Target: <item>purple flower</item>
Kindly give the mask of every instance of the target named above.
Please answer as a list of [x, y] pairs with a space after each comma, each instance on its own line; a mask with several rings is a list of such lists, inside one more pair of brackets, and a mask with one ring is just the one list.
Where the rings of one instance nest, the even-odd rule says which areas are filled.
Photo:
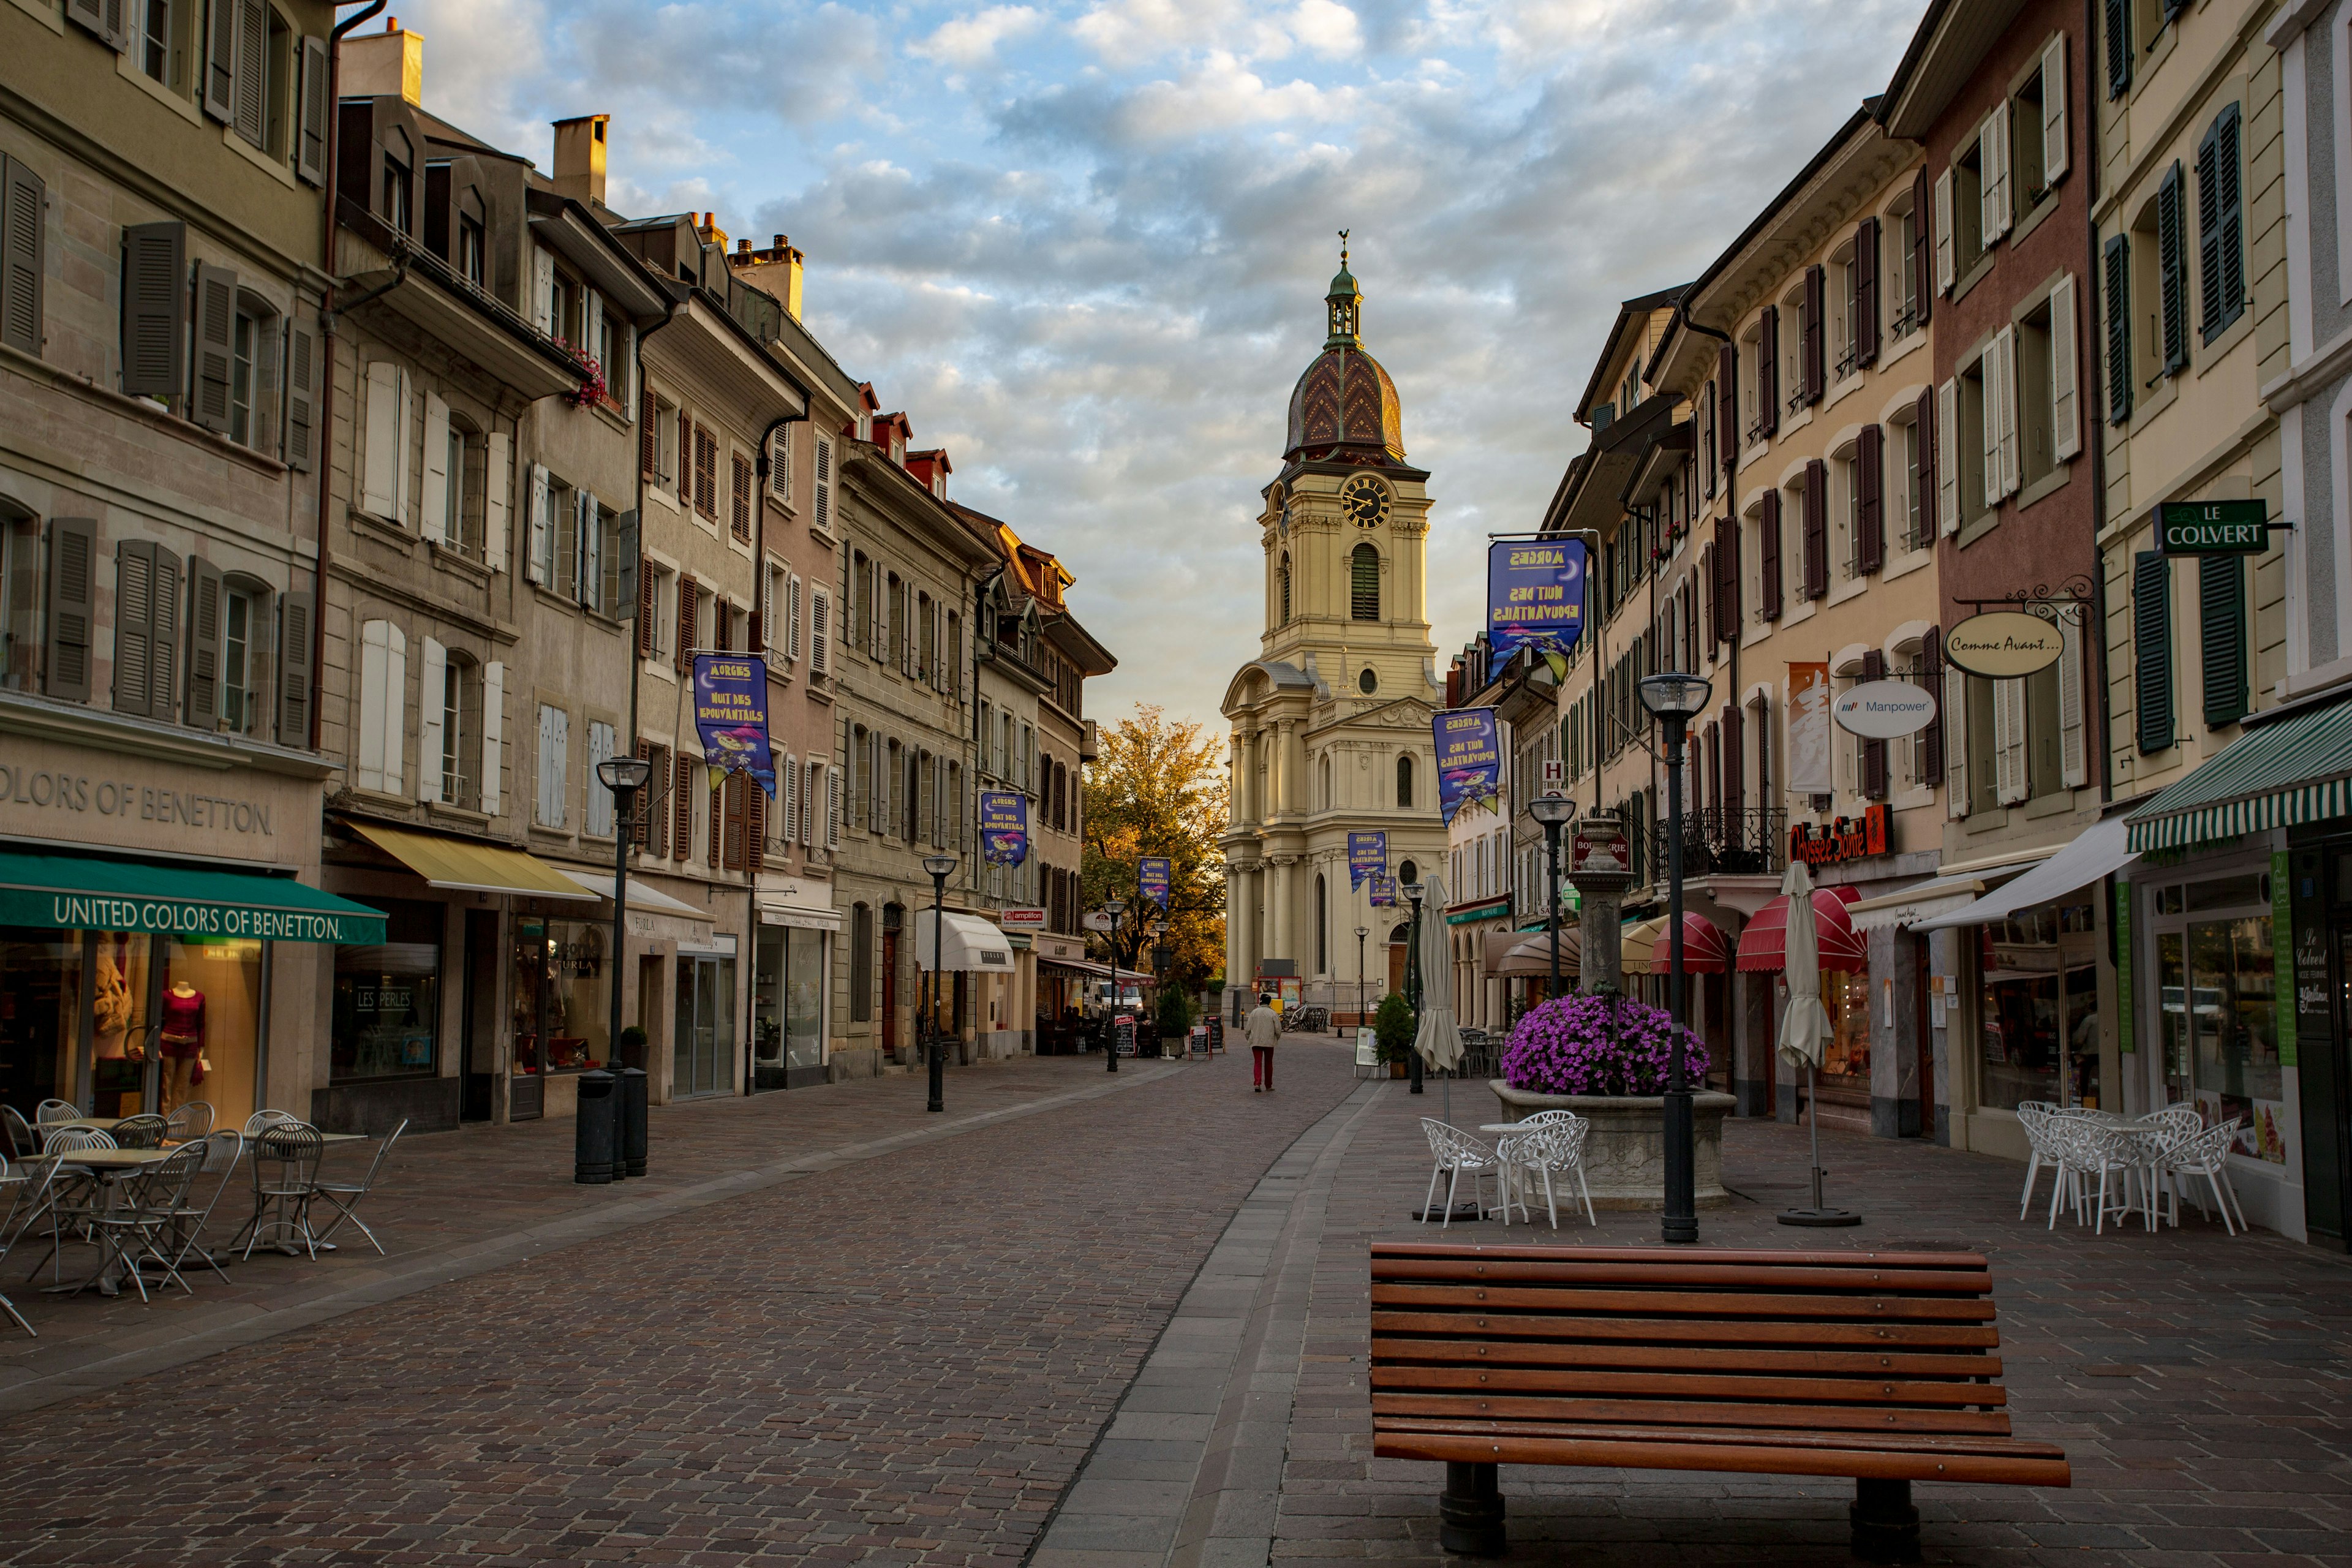
[[[1604, 1096], [1660, 1094], [1667, 1085], [1673, 1026], [1667, 1012], [1631, 997], [1610, 1000], [1591, 994], [1575, 994], [1546, 1001], [1526, 1014], [1513, 1029], [1501, 1058], [1502, 1077], [1511, 1087], [1530, 1092]], [[1685, 1082], [1702, 1085], [1710, 1060], [1706, 1047], [1699, 1037], [1684, 1030]]]

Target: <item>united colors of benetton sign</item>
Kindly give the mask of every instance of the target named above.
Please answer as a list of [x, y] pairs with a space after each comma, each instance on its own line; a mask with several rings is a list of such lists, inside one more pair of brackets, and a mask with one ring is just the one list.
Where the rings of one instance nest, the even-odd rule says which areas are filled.
[[2255, 500], [2161, 503], [2157, 510], [2159, 550], [2167, 555], [2228, 555], [2264, 553], [2270, 548], [2270, 526], [2265, 501]]

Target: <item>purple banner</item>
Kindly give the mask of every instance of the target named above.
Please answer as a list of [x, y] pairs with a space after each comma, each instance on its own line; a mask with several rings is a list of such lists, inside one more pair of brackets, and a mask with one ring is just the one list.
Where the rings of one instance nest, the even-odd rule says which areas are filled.
[[772, 798], [777, 792], [766, 716], [767, 667], [761, 658], [730, 653], [701, 653], [694, 656], [693, 693], [696, 729], [704, 749], [704, 762], [723, 773], [743, 773], [754, 779]]

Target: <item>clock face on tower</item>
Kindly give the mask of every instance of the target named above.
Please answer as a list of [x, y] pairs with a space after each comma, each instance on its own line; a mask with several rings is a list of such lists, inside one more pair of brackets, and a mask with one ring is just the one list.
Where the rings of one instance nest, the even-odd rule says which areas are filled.
[[1376, 527], [1387, 520], [1391, 504], [1388, 488], [1378, 479], [1366, 474], [1351, 479], [1341, 489], [1341, 502], [1349, 514], [1360, 527], [1368, 529]]

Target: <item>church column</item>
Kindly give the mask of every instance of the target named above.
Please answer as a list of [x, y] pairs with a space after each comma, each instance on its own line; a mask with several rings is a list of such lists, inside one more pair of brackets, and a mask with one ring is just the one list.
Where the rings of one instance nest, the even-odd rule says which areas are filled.
[[1291, 816], [1302, 815], [1306, 808], [1307, 771], [1303, 741], [1296, 719], [1284, 719], [1280, 725], [1279, 742], [1283, 787], [1281, 796], [1284, 812]]
[[1260, 771], [1263, 752], [1263, 728], [1254, 727], [1243, 732], [1243, 760], [1245, 776], [1244, 797], [1249, 825], [1254, 826], [1263, 823], [1267, 814], [1264, 784]]
[[1272, 930], [1266, 957], [1297, 959], [1293, 914], [1294, 891], [1292, 868], [1297, 858], [1288, 855], [1273, 858], [1269, 894], [1268, 923]]
[[1249, 820], [1245, 793], [1246, 774], [1244, 770], [1246, 748], [1243, 731], [1235, 726], [1229, 738], [1229, 769], [1231, 812], [1234, 826], [1245, 826]]
[[1245, 983], [1247, 965], [1244, 958], [1246, 933], [1243, 914], [1247, 890], [1244, 874], [1233, 860], [1226, 863], [1225, 885], [1227, 889], [1225, 974], [1228, 990]]

